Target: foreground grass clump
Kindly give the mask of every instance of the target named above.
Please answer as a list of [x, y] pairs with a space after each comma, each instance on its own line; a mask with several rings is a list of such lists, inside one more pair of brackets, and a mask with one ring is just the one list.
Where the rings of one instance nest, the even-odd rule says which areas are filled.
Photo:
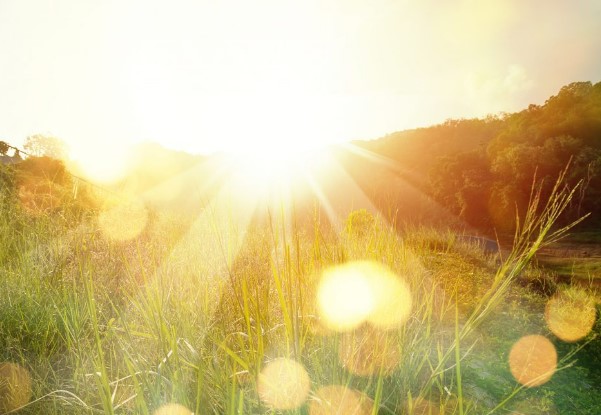
[[[538, 248], [566, 231], [551, 232], [551, 226], [571, 196], [558, 188], [540, 216], [532, 209], [516, 237], [514, 248], [499, 266], [484, 255], [455, 244], [453, 233], [422, 229], [398, 231], [364, 212], [353, 215], [342, 232], [317, 226], [299, 229], [285, 214], [248, 224], [237, 223], [234, 215], [208, 211], [188, 222], [168, 220], [156, 214], [130, 220], [119, 215], [119, 227], [143, 223], [141, 230], [113, 233], [109, 213], [77, 223], [55, 221], [51, 215], [25, 219], [26, 212], [16, 209], [0, 219], [0, 227], [8, 231], [17, 220], [22, 228], [8, 239], [14, 256], [0, 268], [0, 360], [31, 380], [15, 386], [5, 375], [0, 408], [21, 413], [200, 414], [296, 413], [301, 414], [369, 414], [486, 413], [525, 406], [562, 409], [563, 399], [552, 395], [566, 385], [552, 385], [555, 378], [576, 368], [558, 372], [584, 343], [559, 343], [544, 324], [544, 300], [513, 285]], [[558, 361], [539, 373], [512, 363], [513, 348], [523, 336], [542, 335], [555, 341]], [[587, 399], [585, 409], [601, 404]], [[28, 403], [13, 404], [22, 395]]]

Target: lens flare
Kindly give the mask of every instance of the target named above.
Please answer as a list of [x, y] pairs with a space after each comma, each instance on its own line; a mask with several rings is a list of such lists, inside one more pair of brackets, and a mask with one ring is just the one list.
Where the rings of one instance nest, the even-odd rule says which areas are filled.
[[325, 272], [318, 289], [318, 305], [326, 326], [337, 331], [351, 330], [363, 323], [374, 309], [374, 302], [368, 277], [352, 264], [345, 264]]
[[337, 385], [331, 385], [323, 387], [316, 391], [315, 396], [309, 406], [309, 415], [371, 415], [373, 407], [373, 401], [364, 394], [358, 391]]
[[184, 406], [179, 404], [171, 403], [162, 406], [155, 411], [152, 415], [193, 415], [193, 412]]
[[352, 373], [359, 376], [370, 376], [375, 374], [390, 375], [398, 365], [400, 361], [399, 341], [391, 333], [379, 331], [369, 326], [364, 326], [359, 330], [345, 334], [341, 341], [339, 349], [339, 359], [342, 366]]
[[76, 163], [73, 167], [76, 171], [80, 171], [83, 176], [95, 182], [106, 184], [115, 183], [127, 175], [127, 168], [130, 155], [130, 151], [115, 151], [115, 148], [120, 148], [122, 143], [115, 143], [109, 144], [104, 141], [95, 145], [88, 141], [78, 146], [72, 148], [70, 156]]
[[31, 379], [28, 371], [24, 368], [17, 364], [8, 362], [0, 363], [0, 413], [4, 413], [12, 411], [25, 405], [29, 402], [32, 394], [32, 390]]
[[405, 323], [410, 313], [412, 304], [412, 299], [408, 285], [396, 275], [386, 268], [375, 264], [370, 264], [366, 271], [370, 272], [371, 278], [372, 295], [374, 296], [375, 307], [368, 319], [370, 323], [379, 328], [384, 329], [391, 329], [399, 326]]
[[132, 239], [139, 235], [146, 226], [148, 219], [148, 213], [142, 201], [136, 200], [130, 200], [121, 202], [105, 209], [99, 214], [99, 226], [104, 235], [110, 239], [120, 241], [124, 241]]
[[320, 316], [328, 328], [338, 331], [350, 331], [365, 322], [369, 322], [378, 328], [389, 329], [399, 326], [405, 322], [411, 310], [412, 300], [408, 285], [394, 273], [384, 266], [374, 262], [360, 261], [336, 266], [325, 271], [318, 287], [318, 305]]
[[530, 335], [522, 337], [512, 348], [509, 357], [509, 364], [511, 373], [517, 382], [528, 387], [532, 387], [539, 386], [547, 382], [553, 375], [557, 367], [557, 353], [553, 344], [546, 338], [540, 335]]
[[297, 408], [304, 403], [309, 393], [311, 382], [308, 374], [304, 367], [299, 363], [293, 360], [285, 358], [278, 358], [268, 363], [261, 372], [258, 378], [258, 391], [260, 399], [271, 408], [279, 410], [288, 410]]
[[583, 290], [576, 287], [572, 287], [556, 295], [548, 301], [545, 311], [545, 319], [550, 330], [559, 338], [567, 342], [575, 342], [587, 336], [591, 331], [596, 319], [596, 312], [595, 303], [591, 296]]

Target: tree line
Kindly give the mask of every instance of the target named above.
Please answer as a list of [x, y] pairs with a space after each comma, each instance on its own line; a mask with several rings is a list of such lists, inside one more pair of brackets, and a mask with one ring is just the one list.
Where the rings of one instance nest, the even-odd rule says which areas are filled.
[[490, 116], [483, 119], [449, 120], [440, 125], [395, 133], [374, 141], [360, 142], [360, 146], [391, 159], [408, 169], [412, 173], [408, 178], [452, 213], [467, 223], [489, 232], [511, 233], [516, 225], [516, 217], [524, 215], [534, 182], [539, 186], [543, 197], [550, 192], [559, 173], [569, 165], [565, 185], [572, 186], [582, 180], [582, 184], [563, 220], [570, 221], [586, 213], [592, 213], [583, 226], [601, 227], [601, 83], [576, 82], [565, 86], [542, 105], [532, 105], [520, 112]]

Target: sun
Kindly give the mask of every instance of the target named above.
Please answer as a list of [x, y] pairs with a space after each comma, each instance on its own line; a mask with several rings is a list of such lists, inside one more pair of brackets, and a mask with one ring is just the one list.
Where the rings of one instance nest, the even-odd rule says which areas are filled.
[[219, 137], [225, 153], [229, 154], [230, 166], [233, 170], [245, 175], [247, 179], [255, 181], [257, 185], [276, 184], [299, 176], [306, 170], [322, 162], [327, 151], [326, 144], [334, 142], [326, 121], [318, 117], [309, 110], [314, 104], [314, 97], [292, 92], [285, 93], [271, 88], [267, 88], [259, 93], [254, 93], [228, 100], [229, 115], [234, 122], [221, 122], [211, 130], [211, 136]]
[[226, 169], [236, 181], [246, 189], [258, 193], [278, 191], [289, 191], [302, 182], [313, 176], [321, 173], [332, 161], [330, 151], [327, 147], [287, 142], [281, 142], [277, 143], [264, 141], [257, 143], [242, 150], [225, 153], [224, 158]]
[[75, 173], [80, 174], [86, 178], [96, 183], [105, 184], [114, 183], [127, 175], [128, 152], [121, 151], [119, 147], [107, 143], [101, 144], [81, 143], [72, 147], [70, 155], [71, 162], [70, 166]]

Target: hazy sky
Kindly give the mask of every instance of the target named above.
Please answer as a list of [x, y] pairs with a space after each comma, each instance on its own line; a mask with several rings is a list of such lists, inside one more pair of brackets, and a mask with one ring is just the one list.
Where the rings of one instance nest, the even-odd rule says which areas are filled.
[[31, 133], [52, 134], [65, 140], [76, 153], [100, 154], [107, 147], [152, 139], [172, 148], [203, 152], [274, 143], [310, 143], [375, 138], [394, 131], [441, 122], [449, 118], [483, 116], [490, 113], [519, 110], [531, 103], [540, 103], [569, 82], [587, 80], [598, 82], [601, 77], [601, 0], [249, 0], [162, 0], [0, 0], [0, 139], [19, 144]]

